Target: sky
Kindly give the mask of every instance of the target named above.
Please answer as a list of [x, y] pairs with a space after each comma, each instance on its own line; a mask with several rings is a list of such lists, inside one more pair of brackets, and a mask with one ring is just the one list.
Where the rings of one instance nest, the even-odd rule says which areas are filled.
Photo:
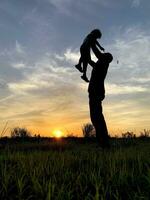
[[[106, 86], [106, 97], [103, 103], [103, 109], [110, 135], [116, 135], [126, 131], [133, 131], [137, 134], [144, 129], [150, 129], [150, 59], [150, 1], [146, 0], [75, 0], [0, 0], [0, 107], [0, 134], [6, 123], [8, 123], [5, 135], [9, 135], [11, 128], [16, 127], [25, 127], [35, 134], [40, 134], [43, 136], [52, 136], [54, 130], [60, 130], [67, 134], [82, 135], [82, 129], [83, 124], [90, 122], [88, 102], [88, 94], [87, 90], [88, 84], [80, 78], [81, 74], [73, 67], [77, 63], [80, 55], [79, 50], [83, 40], [87, 34], [96, 28], [100, 29], [102, 33], [102, 37], [98, 42], [104, 47], [107, 52], [111, 52], [114, 58], [113, 62], [110, 65], [107, 77], [105, 82]], [[91, 68], [92, 67], [88, 66], [88, 76], [90, 79]], [[92, 54], [92, 58], [96, 61], [96, 58]]]

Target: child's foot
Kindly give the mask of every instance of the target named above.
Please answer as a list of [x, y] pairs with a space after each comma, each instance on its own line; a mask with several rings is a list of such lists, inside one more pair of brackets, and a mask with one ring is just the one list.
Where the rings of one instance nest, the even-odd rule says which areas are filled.
[[82, 75], [81, 77], [84, 81], [89, 82], [88, 77], [87, 79], [86, 75]]
[[82, 68], [80, 64], [75, 65], [75, 67], [82, 73], [83, 72]]

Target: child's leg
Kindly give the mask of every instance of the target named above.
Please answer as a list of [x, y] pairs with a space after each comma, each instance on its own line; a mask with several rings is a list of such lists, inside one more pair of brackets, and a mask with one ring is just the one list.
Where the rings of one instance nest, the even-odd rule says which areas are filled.
[[83, 75], [86, 76], [87, 67], [88, 63], [87, 61], [83, 61]]
[[87, 82], [89, 82], [89, 81], [86, 75], [87, 67], [88, 64], [91, 59], [90, 50], [90, 48], [86, 48], [88, 49], [84, 49], [84, 51], [82, 53], [82, 57], [83, 61], [82, 59], [83, 65], [83, 76], [80, 77]]
[[84, 49], [81, 45], [80, 50], [80, 56], [81, 54], [79, 61], [77, 65], [75, 65], [75, 66], [82, 74], [83, 70], [81, 66], [81, 63], [82, 65], [84, 58], [83, 60], [84, 56]]
[[80, 57], [78, 64], [74, 66], [82, 73], [83, 71], [83, 70], [81, 66], [82, 61], [82, 57]]
[[90, 49], [86, 49], [82, 52], [81, 56], [82, 55], [83, 69], [83, 75], [86, 76], [87, 66], [88, 64], [91, 60]]
[[80, 65], [81, 67], [81, 63], [83, 62], [84, 53], [84, 50], [81, 46], [80, 49], [80, 56], [79, 61], [77, 65]]
[[83, 75], [81, 77], [84, 81], [89, 82], [89, 81], [86, 75], [87, 68], [88, 62], [87, 61], [83, 61]]

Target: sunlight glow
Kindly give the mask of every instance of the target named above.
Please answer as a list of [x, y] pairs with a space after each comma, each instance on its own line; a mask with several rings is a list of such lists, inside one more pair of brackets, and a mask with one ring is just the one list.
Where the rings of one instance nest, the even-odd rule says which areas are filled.
[[63, 132], [60, 130], [54, 130], [53, 133], [54, 137], [59, 138], [61, 138], [63, 136]]

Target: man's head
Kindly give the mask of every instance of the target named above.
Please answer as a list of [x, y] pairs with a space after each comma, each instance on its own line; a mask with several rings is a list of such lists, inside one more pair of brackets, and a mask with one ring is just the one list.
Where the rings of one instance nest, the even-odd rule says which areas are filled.
[[97, 63], [100, 64], [101, 63], [110, 65], [108, 64], [111, 63], [113, 59], [113, 58], [112, 54], [108, 53], [109, 52], [105, 53], [97, 52], [97, 56], [98, 60]]
[[113, 58], [112, 54], [108, 53], [104, 53], [103, 56], [102, 60], [103, 58], [104, 60], [104, 61], [108, 63], [112, 62]]

